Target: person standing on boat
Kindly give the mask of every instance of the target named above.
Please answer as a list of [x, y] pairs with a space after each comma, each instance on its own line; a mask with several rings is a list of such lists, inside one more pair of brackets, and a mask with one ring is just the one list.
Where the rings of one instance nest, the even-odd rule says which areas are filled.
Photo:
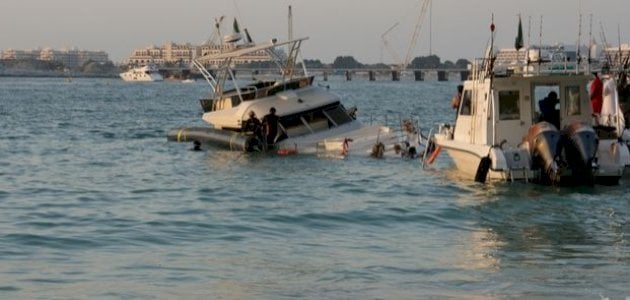
[[603, 84], [597, 73], [593, 73], [594, 77], [591, 83], [589, 88], [591, 104], [594, 115], [600, 116], [603, 103]]
[[560, 115], [559, 110], [555, 107], [559, 103], [558, 94], [554, 91], [550, 91], [548, 96], [543, 99], [539, 101], [539, 106], [541, 114], [540, 121], [545, 121], [553, 124], [556, 128], [560, 129]]
[[263, 117], [262, 126], [263, 124], [263, 137], [265, 140], [266, 145], [270, 146], [275, 144], [277, 135], [278, 135], [279, 117], [275, 114], [277, 110], [273, 107], [271, 107], [268, 114]]
[[458, 85], [457, 88], [457, 92], [453, 97], [451, 101], [451, 107], [455, 110], [456, 118], [457, 120], [458, 110], [461, 103], [462, 96], [463, 90], [463, 85]]

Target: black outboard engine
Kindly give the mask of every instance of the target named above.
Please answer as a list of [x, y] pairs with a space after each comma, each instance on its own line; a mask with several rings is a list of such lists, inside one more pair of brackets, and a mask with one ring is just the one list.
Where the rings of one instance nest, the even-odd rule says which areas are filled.
[[594, 168], [596, 168], [596, 163], [595, 158], [599, 142], [595, 130], [590, 126], [579, 122], [575, 122], [567, 126], [563, 129], [563, 147], [566, 161], [568, 167], [571, 171], [571, 175], [572, 181], [578, 184], [594, 184]]
[[547, 122], [540, 122], [531, 126], [528, 131], [527, 135], [523, 138], [524, 142], [528, 142], [529, 146], [530, 155], [532, 159], [532, 169], [540, 169], [545, 172], [541, 172], [541, 183], [553, 184], [556, 185], [560, 183], [561, 175], [562, 175], [558, 164], [559, 160], [559, 155], [558, 146], [561, 138], [561, 134], [555, 126]]

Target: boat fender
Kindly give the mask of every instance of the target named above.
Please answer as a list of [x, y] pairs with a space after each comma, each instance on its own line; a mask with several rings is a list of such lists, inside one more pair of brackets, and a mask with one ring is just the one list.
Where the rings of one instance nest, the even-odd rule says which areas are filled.
[[487, 156], [481, 159], [475, 175], [475, 182], [485, 183], [487, 178], [487, 175], [490, 169], [492, 162], [491, 157]]
[[432, 164], [438, 156], [440, 153], [442, 148], [439, 146], [435, 146], [435, 148], [431, 153], [431, 154], [427, 160], [427, 162], [428, 164]]

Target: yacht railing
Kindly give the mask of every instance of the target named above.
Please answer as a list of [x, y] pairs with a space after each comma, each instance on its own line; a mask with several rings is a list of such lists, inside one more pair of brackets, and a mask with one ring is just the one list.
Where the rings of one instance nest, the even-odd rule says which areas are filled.
[[202, 75], [212, 88], [214, 93], [216, 92], [216, 88], [217, 82], [216, 80], [208, 70], [200, 63], [197, 60], [193, 59], [192, 62], [193, 66], [194, 66], [199, 70]]

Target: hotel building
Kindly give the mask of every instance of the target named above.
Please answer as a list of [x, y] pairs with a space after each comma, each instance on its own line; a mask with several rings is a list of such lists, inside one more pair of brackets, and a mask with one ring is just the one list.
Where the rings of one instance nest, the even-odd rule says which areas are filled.
[[46, 61], [53, 61], [62, 63], [66, 68], [73, 68], [81, 66], [89, 61], [100, 63], [105, 63], [109, 62], [108, 54], [103, 51], [92, 51], [73, 49], [67, 49], [57, 50], [50, 48], [43, 48], [45, 49], [25, 50], [5, 49], [7, 50], [2, 51], [0, 58], [7, 60], [17, 60], [30, 59]]
[[[134, 49], [131, 55], [126, 62], [130, 65], [141, 65], [154, 64], [158, 65], [173, 64], [177, 64], [181, 66], [187, 66], [191, 65], [192, 60], [210, 54], [219, 54], [223, 52], [233, 51], [237, 47], [233, 44], [217, 45], [211, 44], [197, 45], [193, 45], [189, 43], [185, 44], [178, 44], [171, 42], [161, 47], [152, 46], [144, 48]], [[257, 62], [269, 61], [269, 57], [265, 51], [258, 51], [247, 55], [234, 59], [233, 64], [239, 64]], [[203, 65], [210, 66], [215, 65], [221, 61], [205, 61]]]

